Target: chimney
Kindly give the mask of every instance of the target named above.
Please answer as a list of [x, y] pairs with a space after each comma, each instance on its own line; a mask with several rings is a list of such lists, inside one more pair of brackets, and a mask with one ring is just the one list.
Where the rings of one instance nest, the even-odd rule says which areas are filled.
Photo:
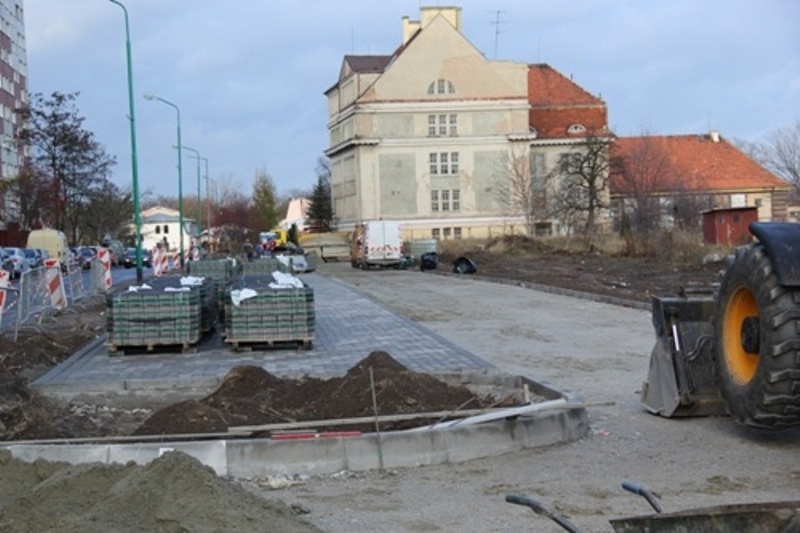
[[709, 135], [712, 142], [718, 143], [720, 140], [720, 135], [718, 130], [711, 130]]
[[412, 20], [407, 16], [402, 16], [402, 32], [403, 44], [406, 44], [410, 39], [418, 30], [423, 29], [434, 19], [438, 16], [442, 16], [457, 30], [461, 33], [461, 7], [420, 7], [420, 20]]

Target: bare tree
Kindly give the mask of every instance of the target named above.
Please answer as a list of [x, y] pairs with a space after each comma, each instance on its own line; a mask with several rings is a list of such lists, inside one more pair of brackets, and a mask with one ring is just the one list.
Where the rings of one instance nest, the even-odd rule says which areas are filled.
[[581, 234], [588, 240], [596, 231], [597, 220], [602, 211], [609, 208], [609, 181], [610, 159], [609, 149], [612, 139], [606, 136], [600, 136], [593, 132], [588, 132], [583, 141], [573, 147], [571, 151], [561, 154], [552, 172], [555, 184], [552, 207], [557, 216], [569, 227], [581, 225]]
[[1, 187], [4, 195], [12, 201], [10, 207], [2, 212], [6, 213], [12, 213], [22, 230], [28, 231], [40, 224], [42, 214], [47, 206], [49, 195], [49, 182], [44, 173], [28, 163], [23, 164], [18, 175], [11, 179], [2, 181]]
[[800, 117], [793, 124], [778, 129], [767, 135], [766, 140], [752, 142], [736, 140], [735, 144], [753, 159], [783, 179], [793, 185], [796, 193], [800, 193]]
[[537, 209], [535, 181], [531, 161], [532, 154], [526, 149], [522, 150], [516, 150], [512, 149], [502, 160], [494, 191], [496, 196], [495, 198], [507, 211], [510, 215], [524, 217], [526, 233], [530, 238], [534, 236]]
[[661, 226], [663, 216], [661, 192], [674, 181], [673, 171], [668, 152], [658, 139], [643, 133], [641, 136], [627, 140], [627, 149], [623, 152], [614, 148], [611, 160], [611, 169], [616, 178], [616, 187], [621, 196], [620, 217], [624, 221], [621, 225], [623, 231], [629, 229], [635, 232], [645, 234]]
[[66, 94], [55, 92], [48, 99], [39, 93], [31, 96], [29, 104], [25, 107], [17, 110], [21, 125], [16, 132], [17, 140], [27, 143], [32, 151], [28, 163], [51, 182], [42, 192], [48, 194], [48, 211], [41, 214], [49, 224], [59, 229], [72, 232], [73, 242], [85, 216], [86, 207], [93, 192], [101, 188], [115, 163], [115, 159], [107, 154], [101, 144], [95, 140], [93, 133], [83, 127], [84, 118], [79, 115], [74, 103], [79, 93]]

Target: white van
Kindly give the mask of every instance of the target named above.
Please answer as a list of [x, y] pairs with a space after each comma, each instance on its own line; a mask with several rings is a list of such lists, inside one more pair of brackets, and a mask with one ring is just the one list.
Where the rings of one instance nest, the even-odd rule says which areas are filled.
[[51, 229], [39, 229], [30, 231], [27, 242], [27, 248], [40, 248], [48, 252], [50, 258], [54, 258], [59, 260], [63, 269], [67, 268], [69, 260], [70, 252], [65, 234], [59, 230]]

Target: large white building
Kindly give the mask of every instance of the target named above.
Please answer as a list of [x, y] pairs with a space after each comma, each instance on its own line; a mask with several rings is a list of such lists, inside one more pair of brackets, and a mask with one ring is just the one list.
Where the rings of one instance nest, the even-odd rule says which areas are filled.
[[[526, 221], [518, 206], [509, 201], [507, 185], [517, 161], [523, 161], [525, 181], [553, 165], [559, 154], [584, 140], [586, 130], [606, 131], [606, 105], [548, 66], [489, 60], [461, 34], [461, 9], [457, 7], [422, 7], [419, 21], [402, 18], [402, 39], [397, 50], [388, 55], [344, 56], [337, 83], [327, 90], [329, 146], [326, 152], [331, 164], [331, 187], [335, 221], [339, 229], [349, 230], [359, 221], [377, 219], [399, 220], [406, 238], [479, 238], [510, 231], [521, 231]], [[552, 222], [542, 223], [547, 232], [557, 231]]]
[[[23, 0], [0, 0], [0, 180], [17, 177], [25, 147], [14, 140], [17, 120], [14, 110], [23, 107], [28, 104], [27, 85], [27, 62], [25, 38]], [[3, 221], [16, 218], [8, 212], [14, 205], [13, 198], [0, 197], [0, 229], [6, 229]]]
[[[177, 210], [160, 206], [156, 206], [141, 212], [141, 219], [142, 247], [150, 251], [158, 245], [166, 245], [169, 250], [180, 250], [181, 246], [180, 214]], [[184, 216], [183, 221], [183, 247], [186, 252], [194, 243], [192, 235], [196, 235], [197, 227], [196, 220]]]

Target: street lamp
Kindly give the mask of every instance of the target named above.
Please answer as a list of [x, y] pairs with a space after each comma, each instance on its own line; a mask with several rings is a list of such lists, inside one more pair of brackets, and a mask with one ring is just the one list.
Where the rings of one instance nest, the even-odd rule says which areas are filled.
[[122, 3], [117, 0], [108, 0], [112, 3], [118, 5], [123, 11], [125, 24], [126, 40], [127, 80], [128, 84], [129, 112], [131, 153], [132, 187], [135, 233], [136, 263], [136, 274], [137, 284], [141, 285], [143, 281], [142, 258], [142, 246], [141, 223], [139, 196], [138, 171], [136, 143], [135, 112], [133, 91], [131, 45], [128, 15], [127, 9]]
[[211, 222], [211, 198], [209, 194], [209, 186], [208, 163], [208, 158], [202, 157], [198, 159], [204, 160], [205, 170], [204, 177], [205, 181], [205, 185], [206, 201], [207, 205], [206, 210], [206, 223], [208, 227], [208, 239], [211, 235], [212, 220]]
[[197, 201], [198, 203], [197, 208], [198, 230], [197, 236], [198, 238], [198, 246], [200, 246], [202, 227], [202, 213], [201, 190], [201, 179], [200, 160], [203, 159], [198, 150], [185, 146], [184, 149], [194, 152], [197, 163]]
[[179, 241], [180, 255], [180, 267], [184, 268], [184, 231], [183, 208], [182, 168], [182, 155], [181, 132], [181, 119], [179, 106], [163, 98], [150, 94], [145, 94], [144, 97], [147, 100], [156, 100], [165, 104], [175, 109], [177, 116], [177, 141], [178, 163], [178, 191], [179, 213], [179, 229], [180, 237]]

